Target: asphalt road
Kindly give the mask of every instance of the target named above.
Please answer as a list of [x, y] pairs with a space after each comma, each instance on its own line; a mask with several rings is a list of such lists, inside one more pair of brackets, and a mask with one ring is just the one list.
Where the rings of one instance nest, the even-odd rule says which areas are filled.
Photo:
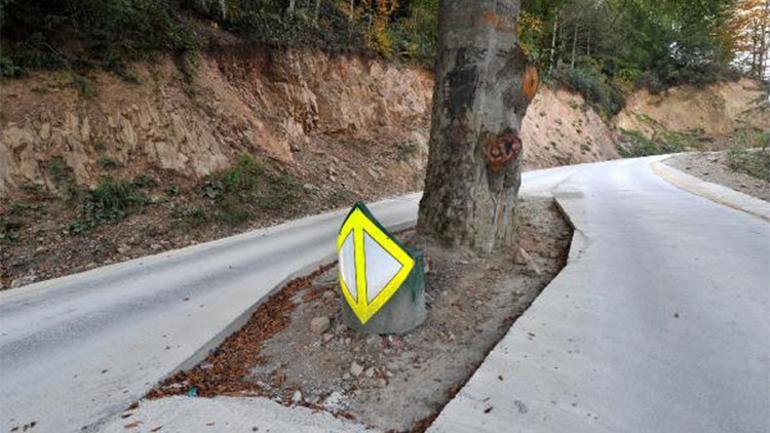
[[[524, 175], [523, 194], [556, 195], [577, 228], [569, 265], [516, 323], [463, 390], [443, 411], [431, 431], [624, 432], [692, 431], [705, 432], [770, 432], [770, 257], [770, 224], [678, 189], [650, 172], [648, 160], [629, 160], [531, 172]], [[342, 211], [300, 220], [268, 229], [0, 293], [0, 432], [35, 421], [35, 432], [69, 432], [94, 430], [149, 390], [157, 381], [178, 368], [193, 364], [247, 318], [264, 296], [295, 274], [307, 271], [330, 258]], [[374, 204], [373, 211], [386, 225], [401, 227], [414, 223], [419, 194]], [[231, 417], [229, 402], [211, 401]], [[119, 419], [113, 423], [116, 432], [123, 429]]]

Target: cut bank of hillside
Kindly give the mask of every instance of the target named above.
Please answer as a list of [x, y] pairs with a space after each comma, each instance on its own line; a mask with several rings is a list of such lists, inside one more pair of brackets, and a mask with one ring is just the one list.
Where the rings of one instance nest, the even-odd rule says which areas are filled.
[[[86, 76], [63, 72], [36, 72], [24, 78], [0, 80], [0, 206], [1, 278], [4, 287], [21, 284], [207, 240], [352, 203], [420, 189], [427, 156], [433, 75], [422, 69], [354, 55], [332, 55], [319, 52], [278, 51], [232, 46], [200, 57], [192, 73], [169, 58], [133, 65], [139, 82], [131, 83], [105, 72], [92, 71]], [[522, 132], [525, 167], [538, 168], [617, 158], [620, 134], [576, 93], [543, 85], [529, 109]], [[729, 113], [748, 111], [763, 89], [749, 80], [723, 85], [724, 104], [738, 107]], [[680, 115], [683, 119], [673, 126], [686, 125], [697, 111], [661, 112], [658, 124]], [[768, 125], [761, 114], [739, 127]], [[708, 117], [721, 106], [716, 103], [699, 108]], [[645, 107], [666, 103], [630, 104], [635, 114]], [[659, 113], [640, 111], [652, 119]]]

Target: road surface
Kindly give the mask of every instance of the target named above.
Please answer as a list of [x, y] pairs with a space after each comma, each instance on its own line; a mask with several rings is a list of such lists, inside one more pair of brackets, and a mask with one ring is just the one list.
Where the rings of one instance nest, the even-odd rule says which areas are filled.
[[576, 228], [568, 265], [517, 321], [454, 400], [448, 404], [428, 432], [475, 432], [653, 433], [662, 432], [735, 433], [770, 432], [770, 225], [766, 220], [686, 192], [655, 176], [646, 160], [627, 160], [582, 167], [553, 191]]
[[[648, 160], [629, 160], [529, 172], [524, 175], [523, 194], [555, 194], [578, 229], [569, 265], [516, 324], [458, 396], [441, 414], [432, 431], [579, 431], [654, 432], [658, 431], [741, 432], [770, 431], [768, 412], [770, 405], [770, 291], [770, 226], [766, 222], [683, 191], [652, 174]], [[344, 212], [336, 212], [181, 250], [132, 261], [0, 293], [0, 432], [35, 421], [35, 432], [68, 432], [96, 430], [172, 371], [194, 364], [248, 318], [263, 297], [289, 278], [329, 260], [334, 250], [334, 238]], [[401, 227], [414, 223], [419, 194], [377, 203], [371, 208], [386, 225]], [[115, 431], [123, 430], [119, 419], [111, 424]]]

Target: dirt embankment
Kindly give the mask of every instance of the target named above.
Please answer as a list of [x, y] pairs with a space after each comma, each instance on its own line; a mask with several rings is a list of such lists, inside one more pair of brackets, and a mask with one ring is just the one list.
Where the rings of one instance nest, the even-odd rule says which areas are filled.
[[[397, 179], [411, 178], [415, 170], [401, 170], [393, 165], [416, 155], [414, 167], [419, 172], [426, 157], [433, 81], [431, 72], [418, 68], [400, 67], [383, 61], [317, 52], [276, 52], [235, 46], [201, 56], [194, 68], [180, 68], [170, 57], [151, 64], [134, 64], [138, 83], [130, 83], [104, 71], [82, 76], [63, 73], [36, 73], [26, 78], [0, 81], [0, 197], [14, 197], [19, 190], [32, 187], [54, 192], [62, 188], [52, 165], [62, 160], [78, 184], [94, 186], [103, 175], [104, 161], [115, 161], [122, 169], [121, 175], [132, 177], [149, 169], [161, 169], [195, 180], [227, 167], [242, 153], [261, 154], [310, 175], [309, 182], [319, 172], [329, 175], [324, 164], [333, 166], [331, 175], [352, 186], [385, 178], [406, 187]], [[747, 125], [770, 130], [770, 116], [760, 83], [745, 79], [700, 89], [684, 87], [653, 96], [644, 90], [633, 95], [614, 122], [606, 122], [576, 93], [542, 86], [525, 117], [522, 134], [527, 168], [537, 168], [618, 158], [615, 129], [637, 130], [651, 137], [658, 130], [687, 131], [698, 130], [709, 136], [722, 136]], [[356, 141], [397, 150], [397, 161], [363, 161], [349, 166], [334, 161], [316, 161], [309, 155], [321, 149], [332, 154], [358, 152], [348, 144]]]
[[[103, 174], [99, 162], [112, 159], [124, 168], [123, 176], [133, 176], [151, 168], [167, 170], [195, 179], [226, 168], [242, 153], [260, 154], [310, 172], [316, 172], [318, 168], [305, 166], [302, 153], [319, 150], [317, 141], [332, 140], [340, 148], [355, 140], [372, 140], [372, 145], [388, 146], [409, 145], [412, 153], [424, 153], [432, 86], [431, 76], [422, 70], [400, 69], [383, 62], [319, 53], [271, 53], [267, 51], [229, 50], [223, 53], [201, 56], [192, 79], [187, 79], [169, 58], [150, 65], [134, 65], [141, 84], [132, 84], [104, 72], [74, 79], [69, 73], [40, 73], [24, 79], [2, 82], [0, 89], [3, 105], [0, 121], [0, 194], [8, 194], [30, 185], [56, 191], [59, 186], [50, 170], [50, 160], [61, 157], [72, 171], [77, 183], [93, 186]], [[365, 165], [334, 168], [366, 173]], [[383, 168], [371, 163], [370, 168], [383, 171], [394, 169], [388, 163]]]
[[713, 150], [723, 149], [730, 146], [732, 141], [728, 139], [735, 131], [743, 129], [755, 129], [770, 131], [770, 102], [766, 85], [754, 80], [744, 78], [737, 81], [719, 83], [702, 88], [691, 86], [678, 87], [659, 94], [652, 94], [645, 90], [639, 91], [628, 98], [625, 109], [615, 118], [614, 124], [620, 129], [640, 132], [645, 136], [652, 139], [658, 134], [667, 132], [692, 133], [703, 138], [702, 143], [707, 144], [706, 148]]

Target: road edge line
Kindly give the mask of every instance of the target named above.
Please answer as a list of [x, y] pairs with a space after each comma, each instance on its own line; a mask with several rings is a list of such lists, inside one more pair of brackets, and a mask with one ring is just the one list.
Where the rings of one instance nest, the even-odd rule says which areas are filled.
[[681, 171], [664, 163], [665, 159], [652, 161], [650, 165], [651, 171], [662, 179], [683, 190], [710, 200], [716, 203], [733, 209], [770, 223], [770, 203], [718, 184], [705, 181]]

